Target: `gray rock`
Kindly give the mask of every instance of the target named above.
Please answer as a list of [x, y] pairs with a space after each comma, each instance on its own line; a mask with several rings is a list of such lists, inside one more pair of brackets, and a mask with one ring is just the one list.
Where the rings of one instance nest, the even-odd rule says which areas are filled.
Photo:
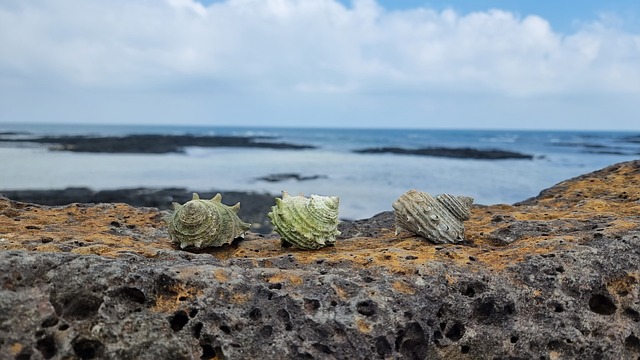
[[[417, 237], [394, 237], [392, 212], [343, 226], [349, 237], [340, 239], [335, 247], [312, 252], [279, 248], [278, 240], [249, 236], [248, 240], [221, 249], [192, 253], [169, 247], [163, 234], [143, 239], [143, 225], [137, 225], [135, 241], [159, 244], [157, 253], [121, 249], [101, 256], [79, 253], [88, 246], [67, 244], [54, 252], [44, 252], [59, 241], [54, 233], [40, 249], [30, 238], [66, 225], [50, 224], [18, 234], [10, 226], [40, 221], [61, 208], [41, 207], [6, 201], [0, 209], [0, 358], [5, 359], [375, 359], [636, 359], [640, 358], [640, 216], [627, 208], [638, 207], [640, 172], [640, 162], [562, 184], [567, 192], [599, 178], [627, 178], [625, 189], [610, 188], [605, 191], [610, 208], [591, 214], [574, 203], [574, 215], [562, 208], [557, 214], [544, 198], [517, 206], [476, 207], [467, 228], [467, 245], [433, 245]], [[96, 226], [86, 230], [93, 238], [71, 235], [85, 242], [95, 241]], [[123, 207], [94, 209], [90, 207], [81, 210], [115, 212]], [[621, 200], [611, 194], [624, 191], [629, 198]], [[150, 210], [146, 209], [139, 215], [152, 222]], [[615, 204], [627, 207], [614, 216]]]

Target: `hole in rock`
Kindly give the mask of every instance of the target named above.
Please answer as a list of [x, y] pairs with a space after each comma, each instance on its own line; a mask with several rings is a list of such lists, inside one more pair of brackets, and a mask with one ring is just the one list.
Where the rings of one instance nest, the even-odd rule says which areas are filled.
[[221, 325], [220, 327], [219, 325], [219, 329], [225, 333], [226, 334], [230, 334], [231, 332], [231, 330], [229, 326], [225, 325]]
[[632, 333], [632, 334], [628, 336], [625, 340], [625, 345], [628, 349], [633, 350], [637, 352], [640, 352], [640, 339], [637, 337]]
[[255, 321], [261, 319], [262, 317], [262, 313], [260, 309], [258, 308], [253, 308], [249, 313], [249, 317], [250, 319]]
[[440, 330], [436, 330], [433, 335], [434, 341], [436, 341], [437, 343], [437, 341], [442, 339], [443, 337], [442, 332]]
[[429, 354], [428, 349], [428, 334], [425, 334], [419, 323], [415, 322], [412, 322], [407, 324], [406, 328], [398, 332], [398, 336], [395, 343], [397, 350], [407, 359], [427, 359]]
[[139, 289], [134, 287], [124, 287], [120, 289], [120, 294], [126, 299], [140, 304], [144, 304], [146, 301], [146, 297], [144, 293]]
[[603, 315], [610, 315], [614, 314], [617, 308], [610, 298], [601, 294], [594, 294], [589, 300], [588, 304], [591, 311]]
[[58, 314], [65, 318], [76, 320], [80, 320], [92, 317], [96, 315], [103, 301], [102, 298], [86, 292], [75, 292], [67, 294], [62, 298], [57, 301], [52, 301], [54, 308]]
[[629, 317], [636, 322], [640, 322], [640, 314], [639, 312], [635, 310], [630, 308], [626, 308], [624, 311], [624, 315], [628, 316]]
[[207, 360], [213, 359], [217, 357], [216, 351], [215, 351], [214, 347], [209, 344], [201, 344], [202, 352], [200, 359]]
[[268, 287], [270, 289], [275, 289], [279, 290], [282, 289], [282, 283], [276, 283], [272, 284], [269, 284]]
[[84, 339], [80, 338], [73, 341], [72, 346], [75, 353], [79, 358], [84, 359], [88, 359], [101, 358], [104, 348], [103, 344], [99, 341], [91, 339]]
[[509, 304], [505, 305], [503, 309], [504, 309], [505, 314], [512, 315], [515, 311], [515, 305], [512, 303], [507, 303]]
[[519, 339], [519, 337], [517, 336], [513, 336], [510, 338], [510, 342], [513, 344], [517, 343], [517, 342]]
[[476, 308], [476, 313], [478, 317], [483, 318], [489, 318], [494, 312], [494, 304], [495, 304], [493, 299], [486, 299], [480, 303]]
[[392, 351], [391, 345], [390, 344], [385, 336], [380, 336], [375, 339], [375, 345], [376, 351], [381, 357], [385, 357], [391, 355]]
[[190, 318], [194, 318], [198, 313], [198, 309], [193, 308], [193, 309], [190, 310], [189, 315]]
[[315, 311], [320, 308], [320, 301], [316, 299], [312, 299], [304, 298], [304, 307], [306, 311]]
[[40, 352], [45, 359], [49, 359], [56, 355], [57, 349], [56, 343], [54, 338], [51, 335], [37, 341], [36, 347]]
[[471, 297], [475, 296], [475, 291], [472, 287], [468, 286], [464, 292], [463, 294], [466, 296]]
[[69, 329], [69, 325], [67, 324], [63, 324], [59, 326], [58, 329], [58, 330], [63, 331], [64, 331], [68, 329]]
[[367, 301], [362, 301], [358, 303], [357, 302], [356, 308], [357, 312], [363, 315], [367, 316], [371, 316], [375, 314], [377, 310], [377, 304], [374, 302], [370, 300], [365, 300]]
[[184, 310], [180, 310], [175, 313], [174, 314], [169, 320], [171, 328], [175, 332], [179, 331], [188, 323], [189, 319], [189, 318]]
[[470, 350], [470, 347], [466, 345], [462, 345], [464, 346], [461, 346], [461, 353], [464, 354], [468, 354]]
[[198, 322], [200, 323], [195, 324], [193, 328], [193, 334], [196, 339], [199, 339], [201, 335], [201, 332], [203, 327], [203, 323]]
[[563, 304], [555, 304], [554, 308], [554, 312], [563, 312], [564, 310], [563, 306], [561, 305]]
[[445, 336], [449, 339], [453, 341], [458, 341], [463, 337], [465, 332], [465, 326], [457, 322], [452, 326], [451, 326], [445, 334]]

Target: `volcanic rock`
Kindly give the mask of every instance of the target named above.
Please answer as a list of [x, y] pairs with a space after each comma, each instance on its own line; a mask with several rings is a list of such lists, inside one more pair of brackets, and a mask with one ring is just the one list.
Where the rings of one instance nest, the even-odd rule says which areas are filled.
[[308, 251], [280, 247], [279, 239], [250, 233], [245, 240], [222, 248], [185, 252], [170, 244], [160, 210], [119, 204], [44, 206], [0, 199], [0, 359], [252, 359], [257, 358], [294, 359], [639, 359], [640, 347], [640, 160], [615, 165], [559, 184], [536, 197], [514, 205], [474, 206], [471, 219], [466, 222], [465, 244], [436, 245], [406, 232], [395, 236], [392, 212], [342, 225], [343, 237], [332, 247]]

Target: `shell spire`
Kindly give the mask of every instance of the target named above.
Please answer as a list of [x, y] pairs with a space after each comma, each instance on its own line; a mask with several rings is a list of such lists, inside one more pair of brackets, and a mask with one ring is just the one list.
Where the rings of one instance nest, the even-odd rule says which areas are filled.
[[463, 221], [470, 219], [473, 198], [465, 196], [456, 196], [448, 194], [441, 194], [435, 197], [427, 193], [415, 190], [410, 190], [398, 198], [393, 204], [396, 218], [397, 234], [403, 229], [419, 235], [435, 243], [458, 243], [463, 241], [464, 228]]
[[338, 218], [339, 198], [335, 196], [327, 196], [311, 195], [308, 199], [302, 195], [292, 196], [283, 191], [282, 198], [275, 198], [276, 204], [267, 215], [271, 220], [275, 231], [281, 235], [283, 246], [294, 246], [301, 249], [317, 249], [334, 244], [336, 236], [341, 233], [336, 229], [339, 222]]
[[170, 238], [183, 249], [189, 247], [201, 248], [215, 246], [220, 246], [231, 243], [235, 238], [244, 237], [245, 232], [249, 230], [251, 224], [242, 222], [237, 215], [240, 205], [228, 206], [221, 202], [222, 196], [218, 194], [210, 200], [201, 200], [198, 194], [194, 193], [192, 199], [183, 205], [174, 202], [174, 212], [165, 219], [167, 223]]

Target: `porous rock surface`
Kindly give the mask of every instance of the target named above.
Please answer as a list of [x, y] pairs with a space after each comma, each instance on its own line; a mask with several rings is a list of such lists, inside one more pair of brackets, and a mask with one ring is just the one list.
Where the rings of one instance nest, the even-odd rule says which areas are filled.
[[334, 247], [311, 251], [280, 248], [277, 236], [265, 237], [254, 234], [230, 246], [193, 253], [179, 250], [169, 242], [161, 213], [152, 208], [136, 208], [121, 204], [48, 207], [0, 199], [0, 359], [260, 359], [640, 359], [640, 161], [621, 163], [559, 184], [536, 197], [515, 205], [474, 206], [471, 219], [466, 224], [465, 245], [434, 245], [406, 232], [395, 236], [392, 212], [341, 226], [344, 234]]

